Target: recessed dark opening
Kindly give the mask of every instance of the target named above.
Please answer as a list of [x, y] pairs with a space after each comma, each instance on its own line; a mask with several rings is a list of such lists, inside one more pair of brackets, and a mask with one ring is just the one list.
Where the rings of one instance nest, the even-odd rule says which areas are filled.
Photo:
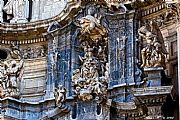
[[77, 104], [75, 103], [72, 107], [72, 119], [76, 119], [77, 115]]
[[8, 55], [6, 51], [1, 49], [0, 50], [0, 59], [6, 59]]
[[97, 115], [99, 115], [101, 114], [101, 105], [97, 104], [97, 111], [96, 109]]

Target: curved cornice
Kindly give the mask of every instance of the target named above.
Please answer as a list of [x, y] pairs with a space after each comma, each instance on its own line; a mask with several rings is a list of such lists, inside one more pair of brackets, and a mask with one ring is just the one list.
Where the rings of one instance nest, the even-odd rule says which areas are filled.
[[[57, 21], [61, 26], [63, 28], [71, 22], [72, 22], [73, 18], [78, 15], [78, 14], [81, 10], [88, 2], [85, 0], [69, 0], [66, 5], [64, 9], [58, 15], [51, 18], [36, 21], [32, 22], [24, 23], [14, 23], [16, 24], [8, 23], [0, 23], [0, 40], [1, 44], [9, 44], [11, 40], [12, 41], [17, 41], [21, 44], [23, 44], [41, 42], [41, 40], [46, 41], [46, 39], [44, 35], [48, 33], [47, 32], [48, 27], [52, 22]], [[160, 2], [160, 3], [152, 5], [151, 6], [151, 7], [148, 7], [138, 8], [142, 10], [142, 18], [145, 19], [151, 17], [152, 14], [156, 14], [159, 13], [160, 10], [161, 14], [163, 9], [164, 11], [165, 6], [163, 2]], [[92, 3], [97, 3], [106, 5], [105, 2], [97, 0], [98, 1]]]
[[18, 23], [14, 24], [10, 23], [0, 23], [0, 40], [19, 40], [30, 39], [39, 38], [43, 37], [42, 33], [46, 32], [48, 27], [52, 22], [56, 21], [60, 23], [63, 26], [67, 24], [68, 24], [68, 22], [72, 20], [72, 16], [73, 17], [80, 11], [81, 5], [81, 1], [70, 1], [72, 2], [67, 2], [65, 9], [59, 14], [58, 15], [48, 19], [40, 20], [34, 22], [22, 23]]
[[[68, 2], [64, 10], [58, 14], [58, 15], [47, 19], [35, 21], [34, 22], [20, 23], [0, 23], [0, 30], [5, 31], [7, 31], [3, 33], [6, 33], [8, 31], [16, 32], [24, 30], [32, 30], [44, 27], [46, 27], [51, 23], [54, 21], [56, 21], [60, 22], [67, 19], [67, 17], [72, 13], [70, 12], [75, 12], [80, 6], [81, 4], [80, 0], [79, 2]], [[76, 9], [74, 10], [72, 11], [72, 9]]]

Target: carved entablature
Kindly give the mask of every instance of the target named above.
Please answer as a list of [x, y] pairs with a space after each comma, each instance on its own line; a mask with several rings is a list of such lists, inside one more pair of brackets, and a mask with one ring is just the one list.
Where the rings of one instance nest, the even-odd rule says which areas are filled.
[[82, 47], [84, 52], [84, 56], [79, 56], [79, 58], [81, 62], [81, 67], [73, 71], [73, 84], [75, 92], [79, 99], [86, 101], [90, 100], [94, 98], [98, 99], [105, 98], [107, 93], [107, 81], [109, 77], [108, 72], [107, 53], [107, 31], [104, 26], [103, 27], [100, 23], [100, 17], [99, 19], [94, 17], [93, 14], [92, 8], [89, 8], [89, 14], [82, 18], [78, 19], [78, 23], [75, 24], [80, 27], [80, 31], [79, 38], [81, 46]]
[[180, 17], [179, 19], [179, 3], [176, 2], [178, 1], [162, 1], [164, 2], [160, 2], [150, 5], [149, 6], [140, 8], [141, 14], [141, 19], [144, 21], [148, 20], [152, 19], [150, 20], [155, 20], [157, 23], [159, 27], [163, 27], [167, 25], [173, 24], [178, 21], [179, 21]]

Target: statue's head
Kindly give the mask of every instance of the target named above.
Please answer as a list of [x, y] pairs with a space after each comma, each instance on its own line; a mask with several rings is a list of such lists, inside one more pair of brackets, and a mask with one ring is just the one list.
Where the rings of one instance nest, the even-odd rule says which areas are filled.
[[63, 87], [63, 85], [59, 84], [58, 87], [60, 89], [64, 88]]
[[88, 15], [92, 15], [92, 17], [95, 13], [95, 8], [91, 6], [91, 7], [88, 8]]

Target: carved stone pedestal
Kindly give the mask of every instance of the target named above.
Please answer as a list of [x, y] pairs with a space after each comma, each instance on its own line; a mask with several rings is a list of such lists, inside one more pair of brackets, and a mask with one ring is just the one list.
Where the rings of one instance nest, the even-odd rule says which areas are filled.
[[141, 88], [137, 88], [133, 89], [134, 96], [137, 97], [141, 104], [145, 104], [147, 107], [147, 111], [148, 109], [146, 119], [155, 120], [153, 119], [160, 120], [163, 118], [161, 108], [163, 104], [166, 100], [167, 95], [170, 94], [171, 94], [172, 88], [172, 86], [159, 86], [157, 87], [151, 87]]
[[158, 67], [156, 68], [144, 68], [145, 75], [146, 73], [147, 75], [147, 87], [161, 86], [161, 76], [162, 78], [161, 73], [163, 69], [162, 67]]

